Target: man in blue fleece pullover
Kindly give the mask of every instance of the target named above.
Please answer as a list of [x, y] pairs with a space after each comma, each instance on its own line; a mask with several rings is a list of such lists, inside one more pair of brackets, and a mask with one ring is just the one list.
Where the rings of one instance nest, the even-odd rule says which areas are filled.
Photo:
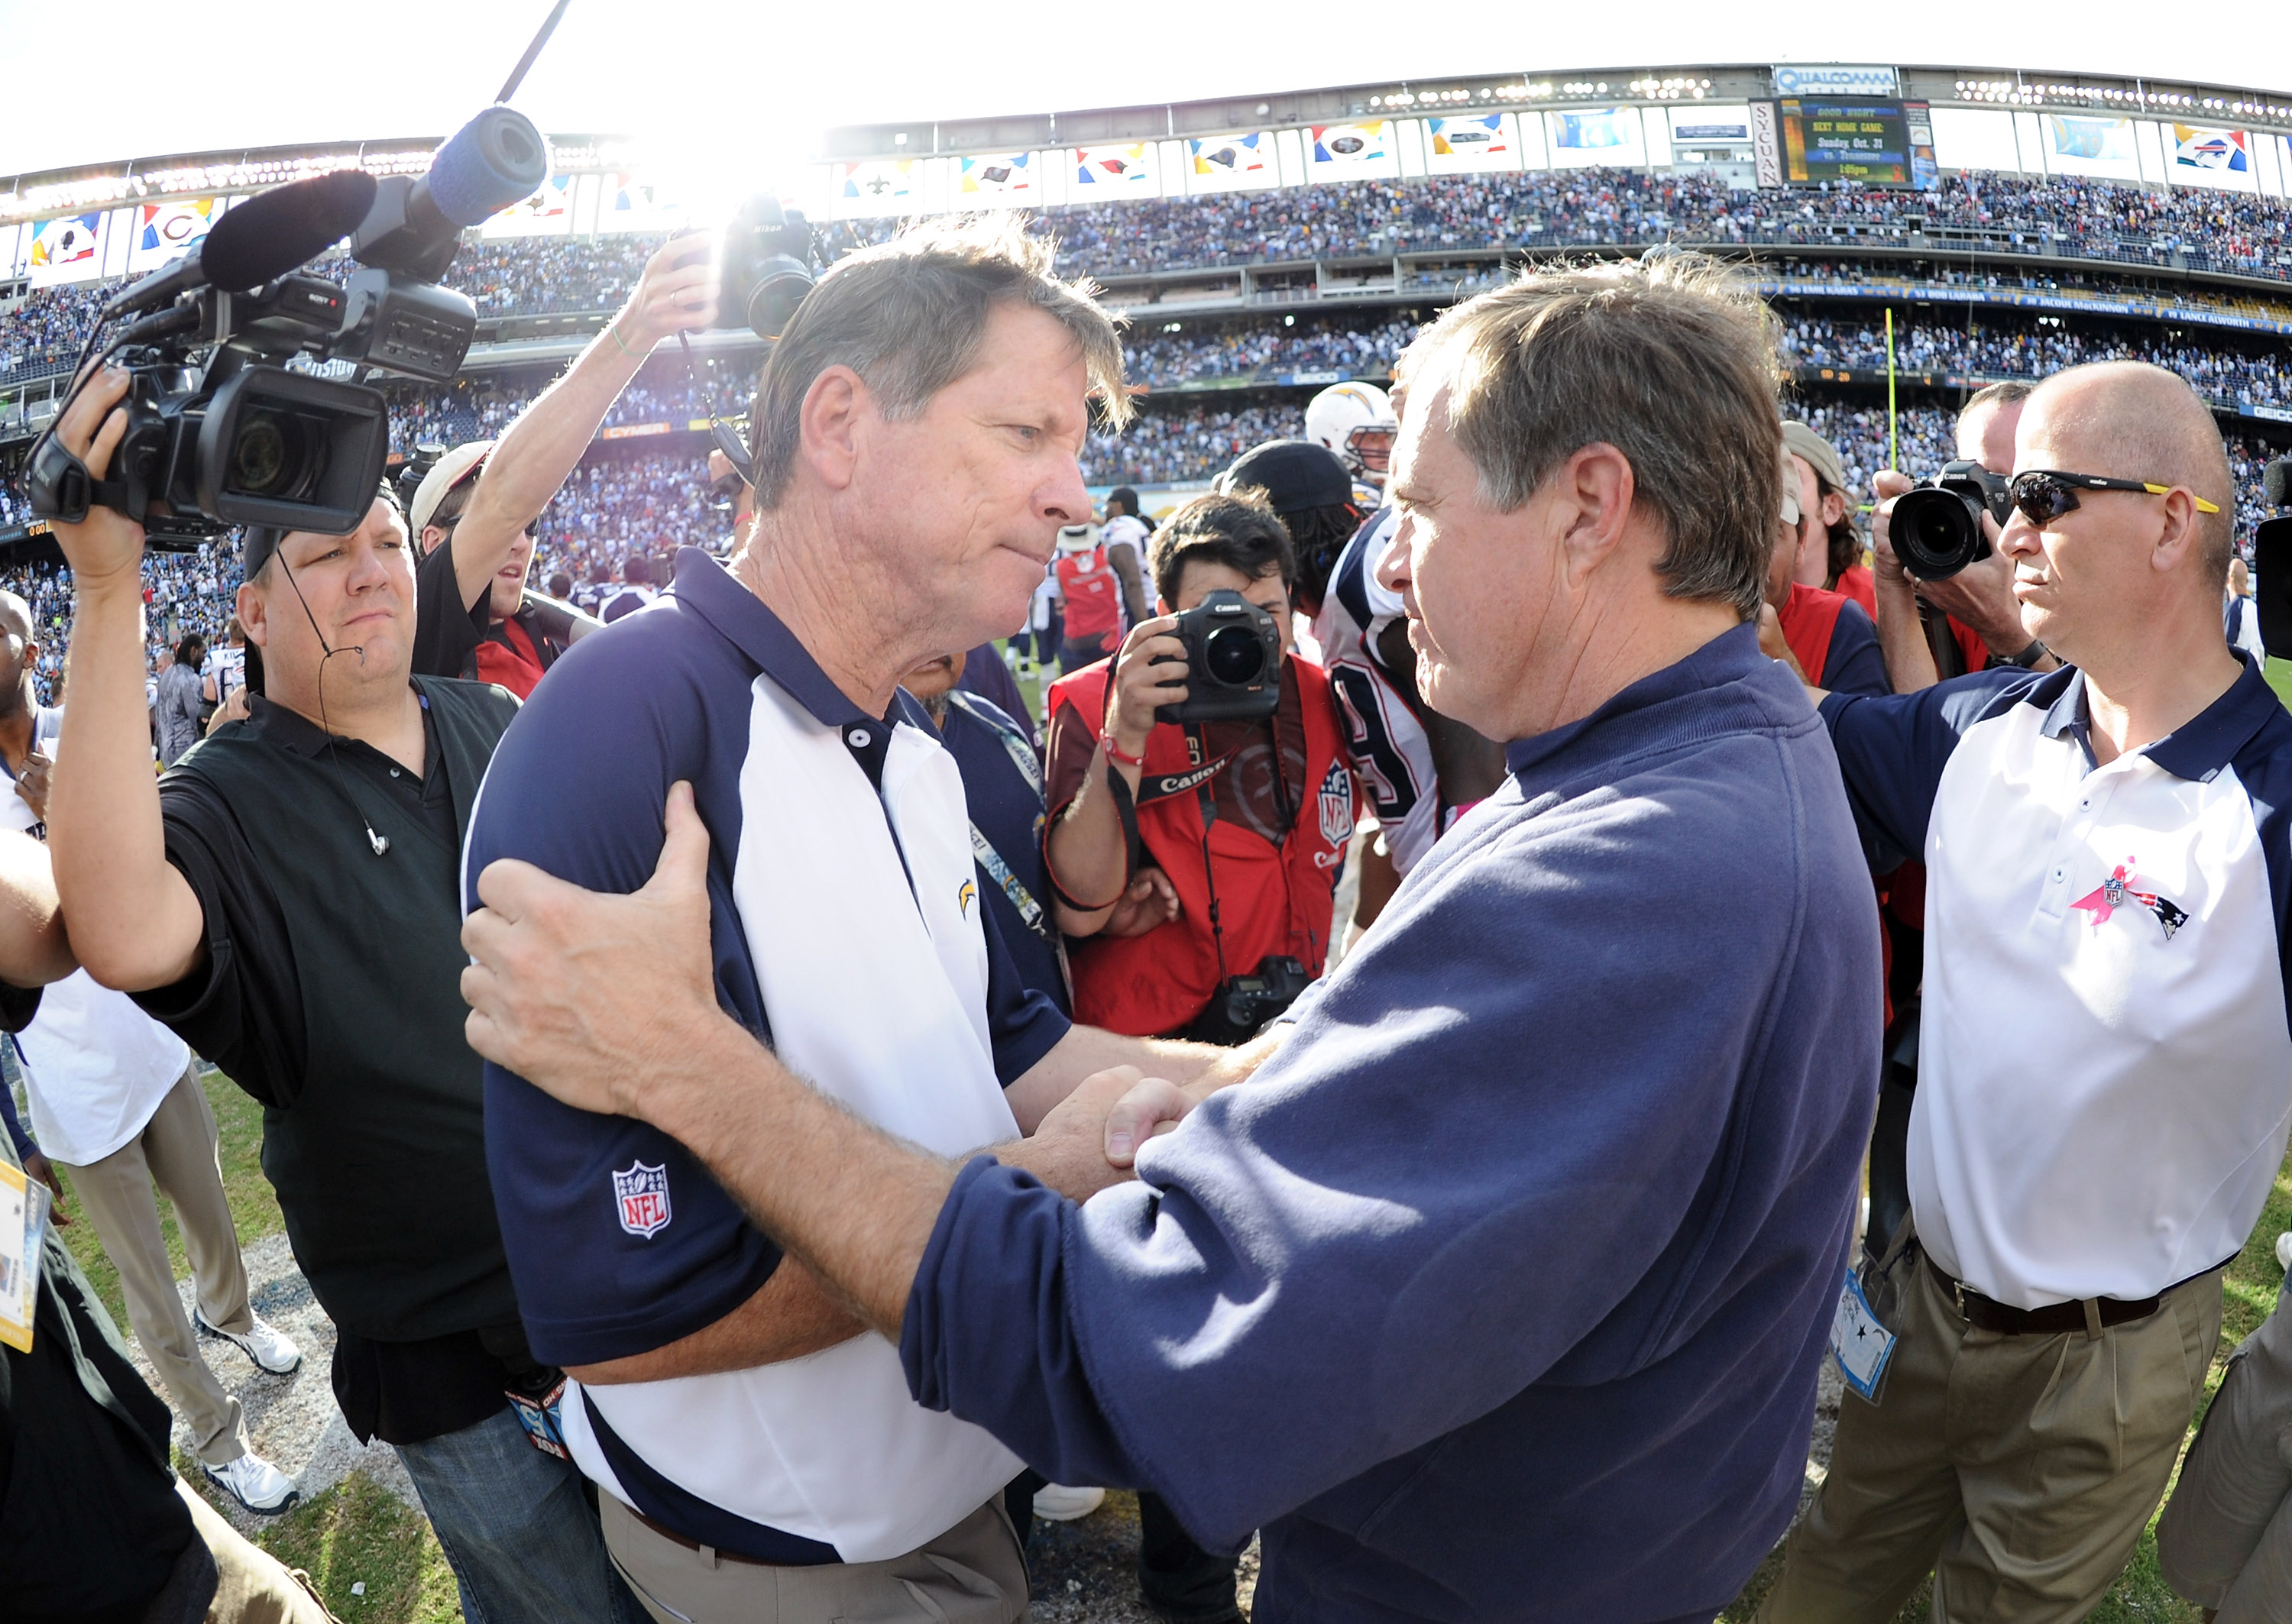
[[1780, 491], [1778, 436], [1761, 313], [1706, 264], [1681, 258], [1535, 277], [1452, 310], [1408, 357], [1412, 403], [1392, 483], [1402, 525], [1382, 572], [1404, 599], [1425, 700], [1509, 746], [1509, 779], [1418, 865], [1362, 946], [1274, 1033], [1184, 1089], [1123, 1070], [1094, 1079], [1038, 1127], [1024, 1172], [982, 1155], [961, 1166], [900, 1144], [828, 1104], [717, 1009], [710, 989], [705, 838], [679, 785], [655, 880], [631, 896], [594, 896], [513, 862], [487, 869], [467, 929], [471, 1040], [480, 1052], [577, 1107], [642, 1117], [685, 1144], [771, 1234], [900, 1348], [916, 1398], [981, 1424], [1053, 1479], [1154, 1486], [1203, 1541], [1231, 1549], [1263, 1528], [1260, 1620], [1707, 1620], [1732, 1596], [1792, 1516], [1873, 1107], [1880, 1018], [1876, 916], [1834, 754], [1796, 679], [1759, 654], [1754, 624]]

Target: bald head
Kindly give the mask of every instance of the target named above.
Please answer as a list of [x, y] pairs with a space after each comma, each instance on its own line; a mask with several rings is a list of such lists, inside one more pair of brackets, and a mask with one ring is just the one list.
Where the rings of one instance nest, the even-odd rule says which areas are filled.
[[11, 633], [28, 641], [35, 640], [33, 624], [28, 606], [21, 597], [11, 591], [0, 591], [0, 633]]
[[2187, 382], [2171, 371], [2143, 362], [2117, 361], [2071, 367], [2040, 384], [2029, 401], [2030, 414], [2042, 412], [2057, 455], [2074, 451], [2078, 461], [2064, 470], [2183, 486], [2216, 505], [2219, 512], [2197, 516], [2206, 569], [2216, 591], [2224, 584], [2232, 551], [2235, 488], [2222, 436], [2209, 408]]

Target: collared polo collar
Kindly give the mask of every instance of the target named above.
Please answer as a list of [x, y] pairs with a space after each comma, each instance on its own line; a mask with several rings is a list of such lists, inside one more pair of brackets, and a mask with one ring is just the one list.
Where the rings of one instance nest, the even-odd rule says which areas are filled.
[[1658, 704], [1698, 689], [1712, 688], [1746, 678], [1768, 663], [1758, 647], [1756, 623], [1747, 622], [1711, 639], [1685, 657], [1625, 687], [1586, 717], [1506, 746], [1506, 770], [1515, 775], [1553, 757], [1587, 731], [1618, 715]]
[[870, 779], [880, 787], [893, 726], [902, 720], [916, 725], [920, 711], [903, 691], [898, 689], [884, 719], [870, 718], [829, 679], [798, 638], [767, 604], [702, 549], [688, 545], [678, 553], [674, 594], [677, 604], [690, 609], [746, 655], [822, 726], [837, 730]]
[[[254, 736], [302, 757], [316, 760], [332, 744], [354, 745], [364, 743], [346, 736], [332, 736], [302, 714], [261, 694], [249, 694], [247, 728]], [[427, 725], [430, 704], [427, 697], [416, 690]]]
[[[2176, 777], [2193, 782], [2208, 782], [2232, 760], [2237, 752], [2282, 705], [2253, 662], [2247, 660], [2236, 681], [2207, 708], [2174, 732], [2135, 751]], [[2048, 738], [2073, 737], [2092, 759], [2089, 715], [2085, 679], [2074, 667], [2066, 667], [2031, 689], [2027, 703], [2049, 702], [2041, 731]]]

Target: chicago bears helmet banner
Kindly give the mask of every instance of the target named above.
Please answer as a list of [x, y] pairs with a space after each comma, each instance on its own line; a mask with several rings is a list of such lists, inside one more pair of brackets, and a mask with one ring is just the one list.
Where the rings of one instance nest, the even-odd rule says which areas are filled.
[[130, 274], [139, 274], [165, 266], [199, 242], [222, 212], [219, 200], [212, 197], [144, 204], [137, 208], [133, 243], [130, 246], [126, 268]]

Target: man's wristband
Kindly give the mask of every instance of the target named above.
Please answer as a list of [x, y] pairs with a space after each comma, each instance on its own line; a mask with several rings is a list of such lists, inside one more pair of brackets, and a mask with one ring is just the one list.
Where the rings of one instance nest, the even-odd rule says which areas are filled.
[[605, 331], [625, 355], [631, 358], [642, 358], [628, 347], [617, 333], [617, 322], [609, 322]]
[[2034, 669], [2038, 662], [2047, 656], [2051, 652], [2041, 640], [2033, 639], [2027, 647], [2015, 655], [1998, 660], [1997, 663], [2029, 670]]
[[1135, 754], [1126, 752], [1120, 749], [1110, 730], [1101, 734], [1099, 743], [1111, 761], [1142, 770], [1146, 759], [1142, 752]]

